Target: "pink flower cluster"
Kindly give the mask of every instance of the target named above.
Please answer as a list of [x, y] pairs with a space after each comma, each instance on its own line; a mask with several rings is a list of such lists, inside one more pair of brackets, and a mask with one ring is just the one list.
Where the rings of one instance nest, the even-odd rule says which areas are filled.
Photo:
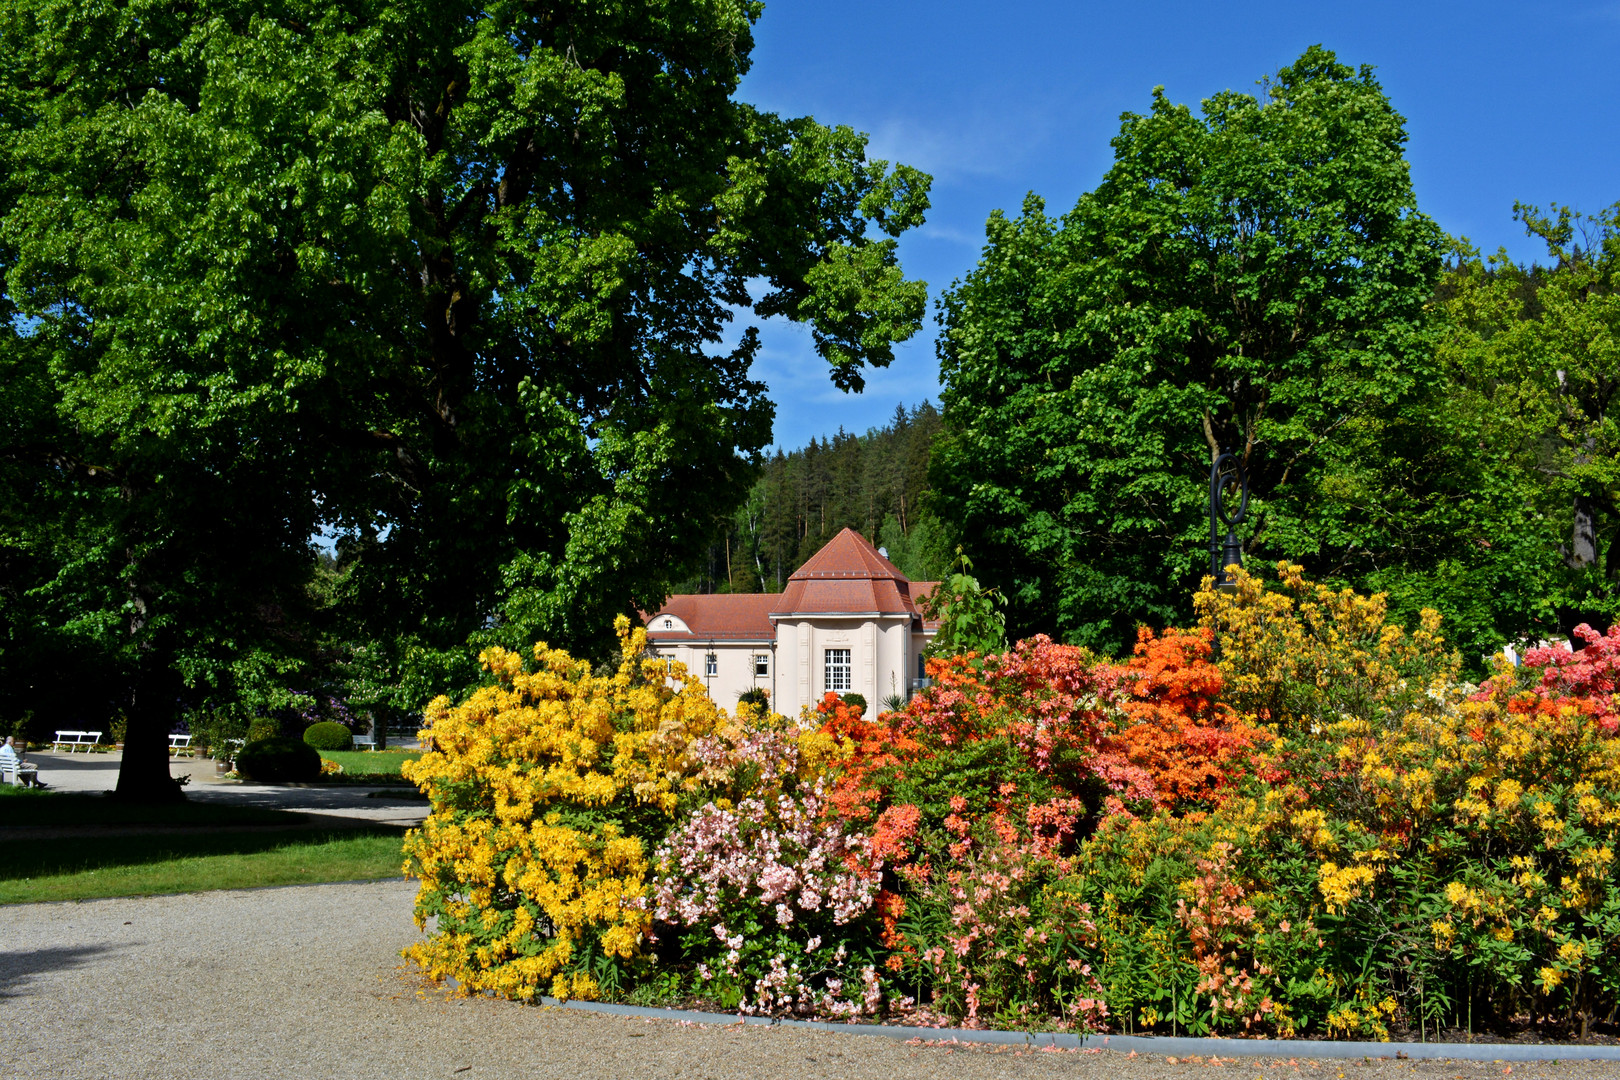
[[[1575, 652], [1565, 642], [1528, 649], [1521, 660], [1525, 669], [1540, 669], [1540, 679], [1532, 689], [1539, 699], [1564, 701], [1578, 706], [1591, 717], [1602, 731], [1614, 735], [1620, 728], [1620, 622], [1611, 627], [1607, 634], [1602, 634], [1583, 622], [1574, 629], [1574, 635], [1585, 644]], [[1501, 675], [1486, 683], [1471, 699], [1478, 701], [1490, 699], [1493, 687]]]
[[872, 855], [867, 838], [846, 832], [839, 821], [823, 818], [820, 790], [798, 798], [783, 794], [770, 805], [760, 799], [745, 799], [730, 811], [708, 803], [672, 833], [654, 857], [660, 871], [651, 892], [655, 920], [688, 927], [719, 923], [741, 906], [770, 909], [778, 926], [787, 927], [801, 914], [830, 913], [835, 924], [842, 925], [871, 909], [879, 884], [877, 874], [883, 864]]
[[[828, 974], [819, 989], [812, 984], [808, 974], [798, 959], [788, 960], [785, 952], [778, 952], [770, 957], [766, 971], [753, 981], [753, 995], [742, 1003], [740, 1011], [750, 1014], [773, 1014], [792, 1013], [847, 1019], [876, 1014], [883, 999], [881, 984], [874, 967], [864, 964], [858, 975], [860, 991], [857, 997], [847, 993], [844, 979]], [[846, 958], [841, 946], [836, 960], [840, 963]]]
[[1614, 733], [1620, 726], [1620, 718], [1616, 714], [1616, 695], [1620, 672], [1620, 624], [1611, 626], [1607, 634], [1600, 634], [1589, 625], [1582, 622], [1573, 633], [1585, 643], [1579, 651], [1555, 647], [1546, 647], [1529, 650], [1523, 658], [1526, 665], [1544, 667], [1539, 692], [1542, 696], [1574, 697], [1590, 699], [1598, 722], [1605, 732]]
[[[1052, 910], [1045, 901], [1037, 911], [1033, 905], [1051, 871], [1068, 865], [1056, 854], [1072, 831], [1080, 806], [1077, 800], [1058, 800], [1028, 809], [1033, 835], [1026, 839], [1003, 813], [995, 813], [977, 833], [963, 815], [966, 801], [956, 796], [944, 825], [957, 837], [949, 846], [952, 864], [942, 871], [922, 862], [897, 868], [900, 875], [923, 898], [930, 898], [949, 913], [949, 924], [933, 942], [918, 942], [917, 960], [933, 975], [937, 997], [957, 1000], [969, 1028], [983, 1023], [984, 1016], [1044, 985], [1055, 989], [1066, 1025], [1098, 1031], [1109, 1014], [1092, 969], [1070, 956], [1069, 941], [1095, 939], [1096, 929], [1088, 903]], [[1061, 982], [1096, 995], [1063, 999]]]
[[776, 789], [785, 778], [795, 774], [799, 763], [799, 747], [794, 733], [769, 728], [711, 735], [698, 738], [689, 745], [688, 754], [697, 765], [697, 779], [711, 789], [730, 789], [745, 779], [750, 789]]

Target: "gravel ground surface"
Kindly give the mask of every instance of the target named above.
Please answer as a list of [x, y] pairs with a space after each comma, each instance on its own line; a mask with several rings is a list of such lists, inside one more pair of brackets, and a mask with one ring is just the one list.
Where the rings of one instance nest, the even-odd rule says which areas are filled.
[[960, 1077], [1119, 1077], [1140, 1080], [1222, 1074], [1241, 1078], [1343, 1080], [1419, 1076], [1447, 1080], [1509, 1076], [1545, 1078], [1620, 1077], [1620, 1068], [1607, 1063], [1509, 1065], [1465, 1062], [1252, 1060], [1220, 1063], [1113, 1052], [1049, 1052], [910, 1045], [876, 1037], [783, 1028], [685, 1025], [445, 996], [404, 967], [397, 952], [414, 937], [408, 918], [413, 886], [402, 882], [310, 886], [5, 908], [0, 916], [0, 1072], [27, 1077], [296, 1078], [650, 1078], [681, 1080]]

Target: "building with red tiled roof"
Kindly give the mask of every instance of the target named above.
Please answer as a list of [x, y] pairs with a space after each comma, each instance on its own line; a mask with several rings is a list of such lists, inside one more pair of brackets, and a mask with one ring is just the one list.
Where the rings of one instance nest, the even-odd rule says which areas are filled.
[[792, 575], [781, 594], [675, 595], [647, 619], [649, 642], [656, 653], [683, 662], [691, 673], [703, 677], [718, 704], [731, 709], [740, 693], [756, 688], [768, 690], [774, 710], [791, 716], [829, 691], [862, 694], [871, 713], [889, 698], [905, 698], [922, 675], [921, 653], [937, 628], [917, 606], [937, 583], [912, 581], [856, 531], [845, 528]]

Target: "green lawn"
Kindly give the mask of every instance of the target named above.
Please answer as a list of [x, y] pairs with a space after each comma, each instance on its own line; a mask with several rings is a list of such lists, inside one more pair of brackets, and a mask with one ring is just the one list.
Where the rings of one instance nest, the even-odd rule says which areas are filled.
[[132, 835], [7, 842], [0, 863], [0, 904], [70, 900], [338, 881], [386, 879], [401, 874], [401, 829], [372, 829], [230, 832], [174, 835]]
[[407, 761], [414, 761], [422, 756], [422, 751], [403, 751], [384, 750], [380, 751], [322, 751], [322, 756], [341, 765], [346, 776], [399, 776], [401, 767]]
[[[277, 825], [292, 827], [304, 823], [302, 814], [256, 808], [193, 803], [151, 806], [130, 805], [116, 802], [98, 794], [65, 793], [22, 788], [0, 784], [0, 826], [234, 826]], [[0, 856], [0, 874], [6, 860]]]

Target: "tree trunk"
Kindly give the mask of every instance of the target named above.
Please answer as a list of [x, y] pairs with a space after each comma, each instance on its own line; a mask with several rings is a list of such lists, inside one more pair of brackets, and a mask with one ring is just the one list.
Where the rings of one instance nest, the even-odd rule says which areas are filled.
[[1598, 558], [1595, 524], [1596, 510], [1594, 500], [1587, 496], [1578, 494], [1573, 498], [1573, 523], [1571, 537], [1571, 548], [1567, 562], [1574, 569], [1583, 569], [1596, 565]]
[[[1569, 547], [1564, 550], [1567, 566], [1576, 571], [1585, 571], [1597, 567], [1600, 555], [1596, 530], [1597, 502], [1592, 497], [1577, 494], [1573, 500], [1573, 520]], [[1560, 632], [1570, 639], [1577, 652], [1585, 647], [1585, 641], [1574, 636], [1574, 629], [1579, 625], [1588, 624], [1601, 633], [1606, 633], [1609, 625], [1607, 609], [1596, 604], [1578, 606], [1560, 605], [1557, 610]]]
[[178, 685], [169, 666], [150, 657], [137, 679], [127, 719], [126, 735], [115, 798], [123, 802], [149, 804], [182, 802], [186, 798], [180, 785], [172, 778], [169, 766], [168, 735], [174, 714]]

